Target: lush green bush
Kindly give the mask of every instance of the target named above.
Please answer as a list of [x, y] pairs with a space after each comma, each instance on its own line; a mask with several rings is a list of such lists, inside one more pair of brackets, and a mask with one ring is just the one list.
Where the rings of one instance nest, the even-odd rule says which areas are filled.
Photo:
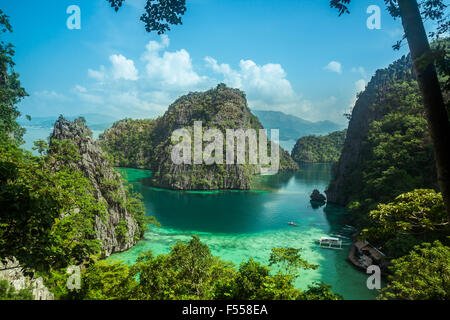
[[393, 202], [386, 204], [379, 204], [376, 210], [372, 210], [369, 214], [369, 219], [370, 227], [362, 230], [362, 236], [377, 244], [383, 246], [386, 254], [391, 257], [399, 257], [407, 253], [412, 249], [414, 245], [438, 239], [446, 242], [446, 237], [449, 233], [449, 229], [446, 212], [441, 194], [437, 193], [433, 190], [419, 189], [398, 196]]
[[46, 283], [59, 299], [87, 299], [91, 300], [130, 299], [150, 300], [197, 299], [209, 300], [214, 299], [241, 299], [245, 300], [260, 299], [264, 300], [283, 299], [291, 300], [296, 299], [327, 299], [334, 300], [343, 298], [332, 292], [329, 286], [322, 284], [316, 284], [305, 291], [294, 288], [294, 279], [299, 276], [299, 269], [306, 269], [318, 267], [309, 264], [301, 258], [298, 249], [286, 248], [279, 248], [273, 249], [270, 262], [279, 266], [277, 271], [251, 259], [244, 262], [236, 269], [233, 263], [225, 261], [212, 255], [208, 246], [202, 243], [196, 235], [189, 243], [178, 242], [171, 249], [170, 253], [156, 256], [150, 251], [142, 253], [134, 265], [128, 266], [119, 262], [101, 261], [91, 264], [82, 271], [82, 289], [70, 291], [64, 286], [68, 276], [64, 271], [54, 273], [47, 279]]
[[8, 281], [6, 280], [0, 280], [0, 300], [32, 300], [33, 298], [32, 294], [32, 290], [31, 288], [27, 288], [19, 290], [16, 290], [14, 287], [10, 286]]
[[432, 243], [424, 243], [419, 246], [415, 246], [413, 250], [408, 254], [400, 258], [393, 260], [390, 269], [392, 273], [389, 277], [389, 282], [386, 288], [383, 289], [379, 299], [426, 300], [450, 300], [450, 247], [442, 245], [438, 240]]

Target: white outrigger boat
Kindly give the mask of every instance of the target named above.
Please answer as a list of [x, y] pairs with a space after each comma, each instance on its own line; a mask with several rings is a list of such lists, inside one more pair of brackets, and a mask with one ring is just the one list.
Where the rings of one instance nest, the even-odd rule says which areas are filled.
[[319, 247], [323, 248], [330, 249], [342, 250], [342, 240], [338, 238], [332, 237], [321, 237], [319, 241]]

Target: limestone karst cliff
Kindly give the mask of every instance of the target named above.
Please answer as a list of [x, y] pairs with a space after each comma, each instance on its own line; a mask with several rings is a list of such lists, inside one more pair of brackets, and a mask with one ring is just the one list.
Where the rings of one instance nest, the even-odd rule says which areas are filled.
[[[126, 209], [127, 196], [120, 175], [115, 171], [105, 153], [94, 139], [90, 130], [80, 119], [72, 122], [60, 117], [56, 122], [50, 140], [49, 154], [52, 160], [50, 164], [52, 170], [57, 171], [64, 166], [80, 171], [89, 179], [93, 186], [95, 199], [106, 204], [107, 214], [103, 217], [96, 215], [94, 229], [97, 237], [101, 242], [101, 251], [103, 256], [108, 256], [116, 252], [122, 252], [133, 246], [142, 235], [136, 218]], [[66, 154], [67, 147], [61, 147], [63, 144], [74, 149], [77, 157], [73, 160]]]

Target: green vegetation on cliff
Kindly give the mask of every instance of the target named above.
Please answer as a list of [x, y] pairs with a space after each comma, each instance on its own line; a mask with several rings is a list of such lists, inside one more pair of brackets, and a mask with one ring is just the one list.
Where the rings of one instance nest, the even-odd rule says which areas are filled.
[[298, 162], [315, 163], [334, 163], [338, 161], [344, 144], [347, 129], [340, 131], [336, 131], [324, 136], [315, 136], [313, 135], [300, 138], [296, 143], [292, 151], [291, 155], [294, 161]]
[[114, 166], [119, 167], [136, 168], [143, 169], [150, 168], [150, 158], [152, 155], [152, 139], [151, 135], [156, 123], [155, 120], [148, 119], [140, 120], [125, 119], [114, 123], [112, 127], [108, 129], [99, 137], [101, 146], [112, 158]]

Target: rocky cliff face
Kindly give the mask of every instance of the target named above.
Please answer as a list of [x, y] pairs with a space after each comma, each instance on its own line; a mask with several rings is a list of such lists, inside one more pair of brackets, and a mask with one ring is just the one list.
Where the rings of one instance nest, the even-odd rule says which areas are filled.
[[[81, 171], [91, 182], [94, 188], [95, 198], [99, 201], [105, 201], [107, 208], [107, 215], [103, 218], [99, 216], [95, 216], [95, 230], [97, 234], [97, 238], [102, 241], [101, 247], [102, 255], [106, 257], [114, 253], [124, 251], [132, 247], [139, 238], [139, 227], [136, 220], [127, 210], [124, 205], [127, 201], [125, 192], [120, 175], [114, 170], [106, 155], [102, 150], [97, 142], [93, 138], [91, 132], [82, 120], [68, 121], [61, 116], [56, 122], [50, 140], [49, 154], [53, 156], [53, 161], [49, 164], [53, 170], [58, 171], [62, 166], [67, 166], [75, 170]], [[76, 161], [71, 160], [66, 156], [58, 156], [57, 152], [61, 152], [56, 146], [60, 142], [67, 143], [74, 148], [79, 157]], [[119, 234], [118, 230], [118, 226], [127, 228], [125, 234]]]
[[[225, 138], [227, 129], [254, 129], [258, 133], [263, 127], [247, 106], [247, 101], [244, 93], [236, 89], [229, 88], [221, 84], [217, 88], [204, 92], [191, 93], [178, 99], [170, 106], [165, 114], [154, 122], [154, 127], [148, 126], [141, 138], [129, 142], [135, 144], [129, 148], [145, 149], [146, 154], [150, 154], [150, 162], [143, 167], [153, 171], [153, 182], [155, 186], [177, 190], [187, 190], [250, 189], [253, 174], [260, 173], [260, 165], [250, 164], [248, 160], [243, 164], [226, 164], [226, 145]], [[175, 145], [171, 140], [173, 132], [178, 129], [187, 129], [192, 135], [195, 121], [202, 121], [203, 133], [208, 129], [217, 129], [223, 134], [224, 164], [214, 164], [210, 165], [198, 164], [174, 164], [171, 159], [172, 149]], [[127, 147], [114, 142], [111, 137], [113, 128], [101, 137], [102, 144], [114, 158], [123, 157], [129, 158], [134, 155], [125, 156], [121, 150]], [[280, 171], [297, 170], [298, 166], [286, 151], [280, 148]], [[120, 136], [130, 136], [134, 134], [130, 128], [142, 126], [137, 120], [132, 120], [134, 124], [122, 127]], [[125, 141], [125, 139], [116, 136], [115, 141]], [[270, 150], [270, 141], [267, 148]], [[208, 144], [203, 142], [203, 147]]]
[[14, 260], [14, 261], [9, 260], [4, 264], [0, 263], [0, 280], [4, 280], [8, 281], [9, 285], [13, 287], [18, 291], [23, 289], [30, 288], [34, 300], [54, 300], [54, 295], [50, 292], [48, 288], [44, 286], [42, 278], [36, 278], [32, 279], [23, 273], [18, 261]]
[[347, 205], [349, 201], [351, 191], [359, 186], [350, 186], [349, 183], [353, 171], [360, 161], [362, 145], [366, 139], [368, 134], [370, 123], [377, 121], [385, 115], [389, 108], [384, 108], [386, 98], [395, 83], [412, 80], [414, 77], [411, 63], [409, 57], [404, 57], [391, 64], [387, 69], [378, 70], [369, 83], [366, 88], [359, 96], [353, 109], [343, 149], [339, 161], [334, 168], [334, 176], [326, 192], [328, 202], [343, 205]]

